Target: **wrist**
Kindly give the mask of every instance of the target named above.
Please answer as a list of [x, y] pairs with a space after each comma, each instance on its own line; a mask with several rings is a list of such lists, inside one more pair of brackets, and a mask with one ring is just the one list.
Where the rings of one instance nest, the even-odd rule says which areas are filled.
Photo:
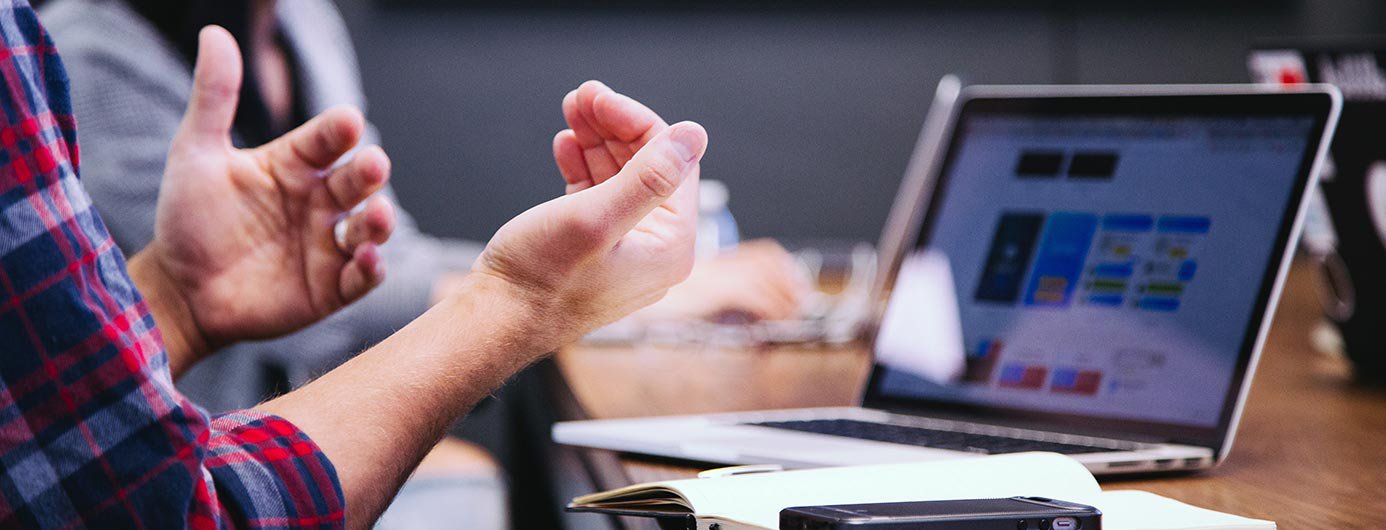
[[158, 259], [156, 242], [132, 257], [128, 263], [128, 269], [131, 277], [147, 304], [159, 330], [169, 357], [170, 368], [175, 377], [214, 349], [197, 324], [191, 305]]
[[552, 300], [525, 287], [517, 285], [502, 277], [486, 272], [473, 272], [458, 281], [456, 287], [440, 305], [449, 308], [470, 321], [484, 323], [489, 336], [508, 345], [510, 350], [521, 354], [533, 361], [572, 340], [565, 331], [568, 323], [552, 306]]
[[471, 273], [466, 271], [449, 271], [441, 274], [433, 280], [430, 297], [430, 306], [447, 300], [453, 295], [462, 292], [465, 288], [465, 278]]

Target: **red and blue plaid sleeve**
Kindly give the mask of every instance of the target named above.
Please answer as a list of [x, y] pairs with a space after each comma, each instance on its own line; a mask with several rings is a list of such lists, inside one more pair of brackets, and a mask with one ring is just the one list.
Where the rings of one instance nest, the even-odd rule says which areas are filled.
[[125, 261], [78, 181], [76, 129], [69, 102], [67, 78], [54, 46], [24, 0], [0, 0], [0, 160], [0, 528], [335, 528], [343, 526], [344, 500], [332, 464], [306, 435], [284, 419], [249, 411], [212, 418], [174, 390], [157, 324], [125, 270]]

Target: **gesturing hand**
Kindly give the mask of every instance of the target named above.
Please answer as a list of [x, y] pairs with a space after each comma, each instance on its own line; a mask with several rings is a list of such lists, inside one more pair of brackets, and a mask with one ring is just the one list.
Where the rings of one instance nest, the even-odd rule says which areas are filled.
[[[568, 194], [532, 208], [508, 222], [494, 236], [473, 268], [473, 276], [496, 279], [533, 312], [538, 348], [553, 348], [661, 298], [669, 287], [684, 279], [692, 266], [696, 228], [699, 163], [708, 142], [705, 130], [691, 121], [668, 126], [649, 109], [592, 81], [564, 99], [564, 112], [572, 128], [559, 133], [555, 141], [555, 155], [568, 186]], [[600, 123], [613, 125], [599, 129], [581, 118], [589, 113], [605, 114]]]
[[665, 121], [652, 110], [629, 97], [614, 91], [599, 81], [588, 81], [566, 95], [562, 104], [562, 111], [569, 127], [556, 135], [554, 141], [554, 158], [567, 184], [568, 194], [585, 189], [610, 178], [623, 168], [643, 146], [668, 127]]
[[[808, 283], [802, 279], [790, 255], [774, 241], [749, 242], [731, 253], [696, 265], [689, 279], [670, 290], [669, 295], [639, 314], [641, 318], [659, 320], [709, 318], [728, 313], [744, 313], [755, 320], [797, 318], [801, 300], [810, 291]], [[589, 81], [567, 95], [563, 102], [563, 113], [570, 128], [559, 133], [554, 139], [554, 156], [570, 192], [587, 188], [614, 175], [645, 145], [668, 126], [654, 111], [596, 81]]]
[[[242, 76], [241, 56], [234, 40], [223, 28], [209, 27], [202, 31], [191, 99], [183, 121], [172, 144], [159, 197], [154, 241], [131, 262], [159, 278], [155, 290], [164, 293], [165, 320], [172, 321], [191, 349], [198, 353], [235, 340], [279, 336], [317, 321], [367, 293], [383, 279], [384, 272], [377, 245], [385, 241], [394, 227], [394, 213], [387, 199], [371, 196], [388, 181], [389, 160], [377, 146], [364, 149], [349, 162], [334, 169], [335, 162], [359, 142], [364, 126], [359, 110], [334, 108], [262, 148], [235, 150], [230, 138]], [[345, 248], [339, 248], [334, 236], [334, 224], [347, 216]], [[365, 207], [349, 213], [364, 201]]]

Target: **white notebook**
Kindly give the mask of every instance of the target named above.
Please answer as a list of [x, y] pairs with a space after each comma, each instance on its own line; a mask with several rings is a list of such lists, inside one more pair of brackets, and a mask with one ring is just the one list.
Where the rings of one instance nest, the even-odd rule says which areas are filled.
[[842, 467], [648, 483], [576, 498], [568, 507], [573, 510], [657, 517], [692, 517], [700, 530], [716, 527], [725, 530], [752, 529], [778, 529], [779, 512], [786, 507], [819, 505], [1039, 496], [1090, 505], [1102, 510], [1104, 530], [1274, 530], [1274, 522], [1246, 518], [1191, 506], [1168, 498], [1141, 491], [1102, 491], [1094, 477], [1080, 464], [1065, 456], [1049, 453], [1024, 453], [915, 463]]

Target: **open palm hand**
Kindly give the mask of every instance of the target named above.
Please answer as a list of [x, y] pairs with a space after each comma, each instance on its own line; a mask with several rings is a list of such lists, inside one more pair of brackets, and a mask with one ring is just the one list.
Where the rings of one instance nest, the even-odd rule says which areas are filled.
[[[366, 148], [340, 167], [333, 166], [360, 141], [364, 125], [359, 111], [346, 108], [332, 109], [282, 137], [257, 149], [234, 149], [230, 137], [242, 75], [240, 55], [233, 38], [222, 28], [210, 27], [202, 32], [191, 103], [171, 147], [159, 198], [154, 241], [143, 253], [155, 264], [182, 298], [202, 342], [212, 348], [235, 340], [272, 337], [291, 332], [320, 319], [366, 294], [383, 279], [384, 272], [378, 248], [393, 230], [394, 212], [386, 198], [371, 195], [382, 188], [389, 177], [389, 161], [379, 147]], [[334, 227], [345, 218], [346, 237], [334, 237]]]

